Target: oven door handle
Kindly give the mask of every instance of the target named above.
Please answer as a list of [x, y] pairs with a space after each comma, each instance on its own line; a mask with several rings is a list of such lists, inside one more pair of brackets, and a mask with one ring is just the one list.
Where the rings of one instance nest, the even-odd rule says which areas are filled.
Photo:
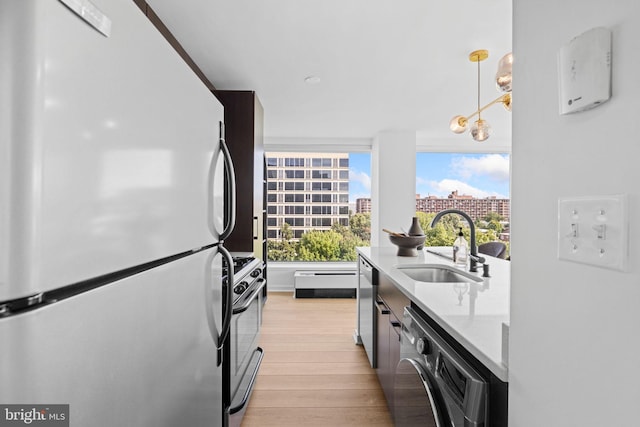
[[243, 409], [246, 405], [249, 399], [254, 386], [255, 381], [264, 355], [264, 351], [261, 347], [257, 347], [254, 351], [254, 355], [258, 353], [258, 360], [255, 368], [253, 372], [249, 383], [244, 394], [241, 402], [237, 405], [233, 407], [229, 408], [229, 414], [234, 414], [238, 412]]
[[241, 305], [237, 307], [233, 307], [233, 315], [241, 313], [245, 311], [250, 307], [253, 302], [261, 293], [263, 289], [266, 285], [266, 280], [262, 278], [258, 278], [256, 282], [262, 282], [258, 286], [252, 293], [250, 297]]

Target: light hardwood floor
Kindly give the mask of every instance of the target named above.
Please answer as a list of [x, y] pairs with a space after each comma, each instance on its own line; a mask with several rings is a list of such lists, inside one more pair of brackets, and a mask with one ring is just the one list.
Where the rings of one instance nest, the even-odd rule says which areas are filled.
[[383, 393], [374, 370], [370, 367], [363, 347], [354, 344], [353, 337], [356, 319], [356, 299], [294, 299], [291, 293], [269, 293], [265, 307], [260, 344], [265, 354], [248, 408], [243, 419], [242, 427], [267, 426], [359, 426], [393, 426]]

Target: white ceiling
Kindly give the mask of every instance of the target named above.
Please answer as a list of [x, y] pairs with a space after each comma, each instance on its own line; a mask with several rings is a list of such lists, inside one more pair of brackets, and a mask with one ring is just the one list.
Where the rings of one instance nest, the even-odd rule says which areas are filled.
[[[489, 49], [490, 58], [481, 63], [481, 103], [486, 103], [498, 96], [494, 79], [498, 59], [511, 50], [511, 0], [317, 0], [147, 0], [152, 7], [217, 89], [255, 90], [265, 109], [265, 135], [270, 141], [303, 140], [318, 138], [372, 138], [382, 131], [415, 130], [423, 144], [438, 146], [454, 145], [459, 149], [472, 150], [511, 146], [511, 116], [498, 105], [482, 114], [492, 125], [494, 133], [485, 144], [475, 143], [469, 135], [454, 135], [448, 129], [449, 120], [456, 114], [468, 115], [477, 108], [477, 65], [468, 60], [468, 54], [475, 49]], [[317, 76], [321, 81], [313, 86], [303, 82], [306, 76]]]

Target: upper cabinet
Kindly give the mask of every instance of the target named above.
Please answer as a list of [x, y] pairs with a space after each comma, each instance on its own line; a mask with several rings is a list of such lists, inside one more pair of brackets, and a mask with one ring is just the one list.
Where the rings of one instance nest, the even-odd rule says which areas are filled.
[[266, 260], [266, 229], [265, 224], [266, 218], [264, 150], [263, 137], [263, 108], [254, 91], [216, 91], [216, 95], [224, 105], [225, 113], [225, 130], [226, 140], [234, 165], [236, 177], [236, 224], [233, 232], [225, 241], [225, 247], [234, 252], [253, 252], [255, 257]]

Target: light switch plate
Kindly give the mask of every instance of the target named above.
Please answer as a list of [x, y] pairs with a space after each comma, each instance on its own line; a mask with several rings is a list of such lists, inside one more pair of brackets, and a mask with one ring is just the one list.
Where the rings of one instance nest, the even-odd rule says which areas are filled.
[[558, 204], [558, 259], [622, 271], [626, 271], [628, 254], [628, 226], [627, 195], [622, 195], [603, 196], [573, 197], [560, 198]]

